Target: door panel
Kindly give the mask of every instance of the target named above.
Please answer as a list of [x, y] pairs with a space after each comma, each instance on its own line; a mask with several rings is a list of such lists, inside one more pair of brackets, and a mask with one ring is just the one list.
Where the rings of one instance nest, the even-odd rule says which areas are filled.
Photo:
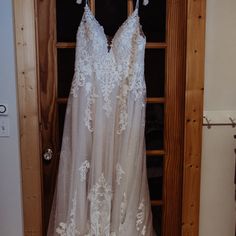
[[[149, 0], [149, 5], [144, 7], [140, 3], [140, 21], [147, 40], [145, 59], [145, 76], [147, 88], [146, 129], [145, 127], [147, 173], [154, 220], [152, 220], [158, 236], [180, 235], [181, 225], [182, 166], [183, 158], [184, 86], [184, 62], [185, 35], [184, 26], [186, 5], [185, 0]], [[55, 184], [59, 159], [60, 149], [66, 105], [74, 70], [76, 32], [83, 13], [83, 5], [78, 5], [75, 0], [37, 0], [38, 16], [39, 54], [40, 72], [40, 97], [42, 120], [42, 149], [53, 148], [53, 160], [43, 162], [44, 222], [45, 233], [47, 227]], [[104, 27], [106, 34], [112, 36], [127, 17], [128, 13], [133, 11], [133, 0], [118, 0], [96, 0], [95, 13], [98, 20]]]
[[106, 35], [111, 36], [112, 38], [118, 29], [126, 19], [127, 17], [127, 1], [123, 1], [111, 0], [110, 1], [106, 0], [99, 0], [99, 4], [95, 0], [95, 10], [96, 18], [98, 21], [103, 27]]
[[[166, 9], [167, 1], [165, 0], [150, 0], [148, 5], [147, 6], [143, 6], [141, 0], [140, 1], [140, 19], [142, 27], [143, 30], [148, 42], [165, 42], [166, 34]], [[136, 2], [137, 1], [134, 1], [134, 6]]]
[[57, 89], [58, 97], [60, 98], [64, 98], [68, 97], [70, 90], [71, 83], [73, 78], [74, 70], [75, 53], [75, 49], [73, 48], [68, 48], [66, 49], [58, 49], [57, 52], [57, 65], [58, 79], [57, 84], [58, 82]]
[[164, 92], [165, 92], [164, 88], [165, 82], [165, 49], [157, 49], [153, 48], [155, 49], [146, 49], [145, 54], [145, 77], [147, 89], [147, 97], [164, 97]]
[[77, 4], [75, 0], [58, 1], [54, 0], [56, 9], [56, 23], [54, 18], [54, 27], [56, 27], [57, 35], [57, 42], [74, 42], [75, 40], [78, 25], [81, 20], [83, 12], [83, 7]]
[[148, 103], [146, 107], [146, 122], [145, 129], [146, 145], [146, 149], [149, 150], [162, 150], [164, 146], [163, 138], [164, 136], [164, 105], [162, 104]]

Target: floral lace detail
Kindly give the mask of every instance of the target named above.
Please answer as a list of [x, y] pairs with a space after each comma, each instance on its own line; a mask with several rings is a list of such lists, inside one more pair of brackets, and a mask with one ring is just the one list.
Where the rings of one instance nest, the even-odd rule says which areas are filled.
[[126, 193], [124, 192], [122, 200], [120, 207], [120, 219], [119, 232], [122, 232], [124, 229], [124, 224], [126, 216], [127, 200]]
[[[90, 62], [91, 56], [89, 56], [88, 52], [85, 47], [84, 49], [80, 49], [78, 53], [77, 52], [76, 54], [76, 60], [75, 64], [74, 77], [72, 82], [71, 91], [71, 95], [72, 93], [73, 97], [77, 97], [78, 95], [79, 87], [80, 87], [84, 86], [86, 78], [87, 80], [91, 77], [92, 73], [91, 63]], [[77, 56], [79, 54], [80, 52], [80, 56]]]
[[[137, 47], [136, 51], [140, 51], [145, 45], [145, 39], [140, 34], [138, 12], [136, 9], [120, 27], [113, 38], [112, 41], [110, 50], [107, 49], [108, 45], [106, 36], [103, 27], [99, 24], [87, 5], [86, 5], [81, 24], [78, 29], [77, 38], [75, 69], [74, 77], [71, 89], [71, 93], [74, 97], [78, 97], [79, 88], [84, 86], [86, 82], [93, 83], [95, 82], [94, 77], [96, 79], [102, 94], [104, 103], [103, 108], [108, 118], [112, 111], [112, 103], [111, 96], [112, 92], [124, 79], [129, 80], [126, 98], [128, 95], [128, 90], [135, 93], [136, 100], [144, 90], [143, 63], [143, 57], [142, 53], [132, 53], [133, 49], [131, 43], [136, 39]], [[125, 112], [125, 96], [121, 95], [120, 99], [121, 99], [120, 105], [122, 110], [120, 115], [119, 128], [118, 133], [121, 133], [127, 127], [127, 112]], [[91, 123], [91, 109], [88, 108], [86, 116], [86, 125], [90, 131], [92, 130]], [[88, 106], [93, 102], [93, 98], [88, 96]], [[136, 67], [132, 65], [136, 63]]]
[[89, 167], [90, 169], [90, 164], [86, 159], [82, 164], [80, 168], [79, 167], [80, 177], [80, 181], [82, 182], [86, 181], [86, 175], [88, 171]]
[[144, 224], [143, 226], [145, 214], [144, 213], [145, 208], [144, 201], [145, 200], [142, 200], [138, 208], [138, 211], [136, 217], [136, 227], [137, 231], [140, 231], [141, 229], [141, 235], [145, 235], [146, 231], [146, 227]]
[[146, 95], [146, 86], [145, 82], [143, 78], [144, 78], [144, 69], [143, 71], [144, 65], [144, 61], [139, 60], [141, 61], [140, 62], [133, 65], [131, 77], [129, 80], [129, 86], [130, 92], [131, 90], [134, 95], [135, 101], [136, 101], [141, 98], [143, 101], [144, 104], [144, 99]]
[[121, 181], [122, 177], [125, 173], [120, 164], [118, 163], [117, 162], [116, 169], [116, 182], [119, 186], [121, 183]]
[[124, 84], [121, 91], [121, 95], [116, 97], [119, 99], [119, 111], [120, 109], [119, 118], [119, 124], [117, 132], [117, 134], [121, 134], [123, 130], [125, 130], [128, 124], [128, 119], [127, 102], [127, 97], [129, 88], [128, 85]]
[[[92, 57], [91, 50], [89, 50], [89, 46], [87, 42], [86, 35], [85, 31], [86, 32], [88, 31], [89, 27], [87, 30], [84, 24], [81, 24], [78, 30], [77, 35], [77, 41], [80, 41], [79, 42], [76, 46], [75, 64], [74, 73], [74, 77], [72, 82], [71, 91], [70, 93], [74, 96], [72, 97], [77, 97], [79, 92], [79, 87], [83, 87], [85, 85], [85, 81], [89, 81], [91, 77], [93, 72], [92, 65]], [[90, 37], [94, 37], [92, 31], [87, 32], [91, 35]], [[82, 19], [82, 22], [85, 22], [85, 16], [88, 14], [84, 14], [84, 19]]]
[[58, 227], [56, 229], [57, 234], [61, 235], [62, 236], [79, 236], [80, 234], [79, 230], [76, 227], [75, 218], [76, 204], [77, 192], [75, 192], [74, 198], [72, 200], [72, 208], [70, 214], [70, 219], [68, 223], [60, 222]]
[[87, 82], [85, 87], [87, 96], [87, 103], [85, 111], [85, 115], [84, 119], [85, 125], [88, 129], [91, 132], [95, 131], [94, 130], [92, 122], [92, 117], [93, 111], [92, 113], [93, 104], [95, 103], [95, 99], [99, 96], [95, 93], [95, 88], [92, 88], [92, 84], [89, 82]]
[[[79, 87], [83, 86], [84, 84], [85, 78], [81, 76], [83, 75], [76, 75], [78, 74], [74, 75], [74, 79], [73, 79], [70, 93], [74, 96], [72, 97], [77, 97], [78, 95]], [[78, 73], [80, 72], [76, 72], [74, 73]]]
[[111, 209], [112, 191], [111, 186], [107, 183], [103, 174], [104, 173], [102, 173], [98, 180], [98, 181], [92, 188], [89, 193], [88, 198], [89, 199], [91, 203], [90, 208], [90, 218], [91, 222], [90, 223], [91, 225], [90, 230], [91, 230], [90, 234], [96, 236], [109, 236], [110, 234], [110, 221], [111, 215], [110, 217]]
[[123, 69], [120, 67], [117, 67], [113, 57], [110, 56], [110, 54], [106, 54], [103, 56], [103, 60], [101, 60], [94, 65], [96, 73], [97, 79], [99, 80], [99, 84], [104, 101], [103, 108], [104, 109], [107, 116], [108, 118], [110, 115], [112, 110], [111, 101], [110, 95], [114, 89], [119, 83], [120, 80], [121, 82], [122, 76], [119, 74], [123, 71], [118, 71]]

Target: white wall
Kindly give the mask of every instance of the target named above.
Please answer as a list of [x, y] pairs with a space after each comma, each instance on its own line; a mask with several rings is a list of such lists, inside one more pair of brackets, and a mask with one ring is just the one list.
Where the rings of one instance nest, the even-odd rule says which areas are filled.
[[[234, 178], [235, 159], [234, 148], [236, 148], [236, 140], [233, 139], [233, 135], [236, 134], [236, 128], [221, 126], [209, 128], [204, 127], [203, 132], [203, 147], [202, 164], [201, 187], [200, 224], [200, 236], [235, 236], [235, 226], [236, 216], [234, 195], [235, 191]], [[204, 107], [205, 111], [210, 111], [213, 116], [212, 122], [214, 122], [214, 118], [218, 119], [217, 115], [220, 110], [224, 114], [230, 112], [235, 114], [236, 108], [236, 0], [207, 0], [206, 43], [205, 84], [205, 100]]]
[[13, 25], [13, 17], [12, 0], [1, 0], [0, 3], [0, 102], [8, 103], [9, 107], [10, 131], [10, 137], [0, 137], [0, 236], [23, 236], [22, 207], [21, 186], [19, 150], [18, 115], [17, 111], [16, 92], [15, 59]]

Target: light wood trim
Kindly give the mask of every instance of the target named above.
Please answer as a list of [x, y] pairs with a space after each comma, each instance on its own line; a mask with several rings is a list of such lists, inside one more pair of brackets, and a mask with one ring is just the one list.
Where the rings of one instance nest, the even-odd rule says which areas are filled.
[[[146, 44], [146, 48], [149, 49], [162, 49], [167, 47], [167, 44], [165, 43], [147, 42]], [[76, 43], [74, 42], [57, 42], [56, 45], [57, 48], [60, 49], [74, 48], [76, 47]]]
[[[165, 99], [164, 97], [160, 97], [154, 98], [156, 97], [149, 97], [151, 98], [146, 98], [146, 102], [148, 103], [161, 104], [165, 103]], [[68, 98], [57, 98], [57, 103], [60, 104], [66, 104], [68, 100]]]
[[162, 206], [163, 205], [163, 201], [161, 200], [152, 200], [151, 203], [152, 206]]
[[183, 198], [182, 221], [182, 236], [198, 236], [199, 232], [199, 216], [200, 194], [200, 175], [202, 136], [203, 99], [204, 77], [204, 66], [205, 34], [206, 0], [188, 0], [187, 19], [187, 44], [186, 67], [186, 80], [185, 103], [185, 139], [184, 144], [185, 148], [184, 152], [183, 181]]
[[37, 62], [36, 41], [37, 43], [35, 32], [36, 27], [35, 22], [36, 13], [35, 12], [35, 2], [31, 0], [14, 0], [14, 15], [16, 52], [17, 72], [18, 95], [19, 107], [20, 135], [20, 142], [22, 177], [23, 208], [24, 218], [24, 235], [28, 236], [32, 235], [37, 236], [42, 236], [42, 217], [41, 172], [41, 161], [40, 152], [41, 148], [40, 139], [40, 121], [38, 97], [37, 70]]

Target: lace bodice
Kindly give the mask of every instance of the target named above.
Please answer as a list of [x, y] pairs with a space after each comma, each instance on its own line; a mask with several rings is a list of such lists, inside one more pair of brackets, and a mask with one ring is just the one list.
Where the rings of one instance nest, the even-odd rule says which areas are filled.
[[[71, 91], [74, 97], [77, 97], [80, 89], [80, 87], [85, 87], [89, 98], [94, 97], [94, 92], [98, 95], [96, 96], [102, 95], [104, 102], [103, 108], [108, 116], [112, 112], [110, 95], [116, 87], [120, 87], [120, 94], [118, 94], [118, 99], [122, 100], [122, 96], [126, 93], [132, 93], [135, 100], [141, 99], [142, 101], [145, 95], [146, 89], [144, 79], [144, 62], [145, 38], [140, 31], [140, 25], [137, 7], [133, 12], [119, 28], [113, 38], [110, 45], [109, 44], [103, 28], [98, 22], [86, 3], [84, 14], [82, 18], [81, 23], [78, 29], [77, 38], [75, 69], [74, 79], [73, 79]], [[93, 90], [96, 86], [96, 92]]]

